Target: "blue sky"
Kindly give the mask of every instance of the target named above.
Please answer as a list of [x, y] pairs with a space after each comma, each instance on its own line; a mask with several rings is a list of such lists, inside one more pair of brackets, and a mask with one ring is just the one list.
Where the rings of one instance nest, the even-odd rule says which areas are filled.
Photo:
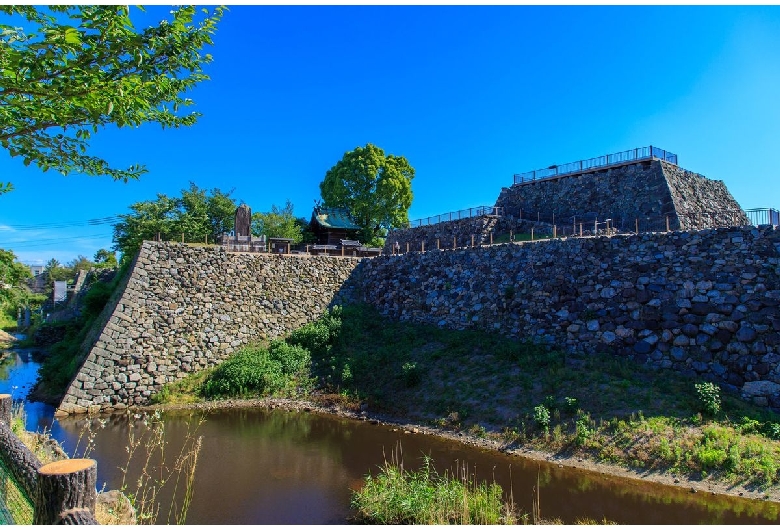
[[[112, 245], [110, 224], [90, 221], [127, 213], [130, 203], [155, 199], [157, 192], [177, 196], [191, 181], [202, 188], [220, 188], [260, 212], [291, 199], [297, 216], [309, 217], [325, 173], [348, 151], [371, 142], [392, 154], [405, 156], [416, 170], [410, 220], [495, 202], [502, 187], [512, 185], [512, 174], [652, 144], [679, 154], [679, 166], [724, 182], [743, 208], [780, 207], [780, 6], [239, 6], [227, 11], [209, 50], [215, 61], [206, 67], [211, 79], [190, 93], [203, 117], [190, 129], [163, 130], [152, 124], [135, 129], [105, 129], [92, 138], [94, 153], [121, 167], [143, 162], [150, 172], [128, 185], [104, 178], [41, 172], [0, 151], [0, 181], [12, 181], [16, 191], [0, 196], [0, 248], [13, 250], [22, 263], [42, 264], [54, 257], [63, 263]], [[162, 18], [170, 7], [149, 5], [146, 16], [131, 8], [139, 28]]]

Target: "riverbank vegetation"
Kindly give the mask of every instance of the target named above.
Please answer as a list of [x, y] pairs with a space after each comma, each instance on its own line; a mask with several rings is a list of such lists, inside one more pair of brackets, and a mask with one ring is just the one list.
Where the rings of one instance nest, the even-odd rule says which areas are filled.
[[[780, 485], [780, 416], [761, 408], [754, 407], [712, 385], [669, 371], [657, 371], [611, 355], [574, 356], [530, 342], [517, 341], [476, 330], [452, 331], [433, 326], [385, 319], [368, 306], [337, 308], [286, 338], [285, 343], [307, 350], [312, 364], [284, 383], [251, 389], [243, 383], [235, 383], [236, 396], [297, 394], [315, 400], [338, 395], [343, 403], [443, 429], [500, 442], [504, 448], [528, 448], [563, 456], [575, 456], [632, 469], [672, 474], [692, 480], [710, 477], [727, 484], [762, 490]], [[178, 382], [178, 395], [175, 386], [167, 387], [158, 398], [158, 403], [208, 398], [205, 388], [214, 384], [215, 369], [196, 383]], [[264, 376], [254, 375], [254, 379], [275, 380], [279, 373], [273, 369]], [[229, 376], [226, 369], [219, 377]]]
[[458, 470], [458, 475], [437, 472], [430, 458], [425, 458], [422, 467], [415, 471], [405, 469], [400, 459], [394, 458], [389, 462], [385, 462], [376, 475], [367, 475], [363, 488], [353, 493], [351, 504], [356, 513], [354, 521], [366, 524], [462, 524], [475, 525], [516, 524], [522, 520], [517, 514], [516, 508], [511, 501], [505, 501], [503, 489], [497, 483], [477, 482], [465, 466]]

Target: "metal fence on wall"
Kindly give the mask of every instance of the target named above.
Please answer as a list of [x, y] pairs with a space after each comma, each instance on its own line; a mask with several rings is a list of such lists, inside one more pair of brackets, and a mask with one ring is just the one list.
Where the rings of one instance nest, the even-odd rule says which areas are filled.
[[470, 208], [415, 220], [410, 222], [410, 227], [413, 228], [421, 226], [425, 226], [439, 223], [481, 216], [497, 216], [502, 214], [502, 209], [494, 206], [481, 206]]
[[658, 159], [677, 164], [677, 155], [654, 146], [646, 146], [616, 153], [559, 165], [554, 165], [544, 169], [540, 169], [514, 175], [514, 183], [516, 184], [582, 172], [608, 166], [650, 159]]
[[780, 211], [772, 208], [758, 208], [754, 209], [744, 210], [753, 225], [780, 225]]

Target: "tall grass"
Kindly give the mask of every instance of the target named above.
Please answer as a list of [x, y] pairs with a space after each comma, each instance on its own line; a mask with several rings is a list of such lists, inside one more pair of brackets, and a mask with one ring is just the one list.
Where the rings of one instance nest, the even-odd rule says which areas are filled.
[[421, 469], [413, 472], [404, 468], [399, 446], [393, 454], [390, 463], [386, 459], [376, 476], [367, 475], [365, 485], [361, 490], [353, 492], [351, 504], [356, 511], [355, 519], [361, 523], [374, 524], [517, 524], [519, 520], [512, 503], [504, 502], [502, 488], [496, 483], [477, 483], [465, 465], [452, 474], [446, 472], [442, 475], [436, 471], [430, 458], [425, 456]]

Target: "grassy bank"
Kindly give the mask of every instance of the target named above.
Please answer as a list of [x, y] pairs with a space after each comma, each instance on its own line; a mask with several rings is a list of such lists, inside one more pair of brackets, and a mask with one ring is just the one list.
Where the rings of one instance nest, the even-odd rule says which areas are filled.
[[[541, 346], [515, 341], [484, 332], [443, 330], [437, 327], [387, 320], [368, 307], [345, 307], [291, 334], [284, 343], [297, 357], [287, 361], [280, 346], [275, 354], [262, 345], [256, 348], [267, 352], [252, 356], [241, 353], [218, 368], [168, 387], [157, 397], [160, 403], [203, 400], [212, 395], [246, 397], [269, 395], [317, 398], [317, 394], [337, 394], [345, 402], [367, 405], [370, 410], [406, 418], [414, 422], [498, 441], [505, 447], [524, 447], [560, 455], [575, 456], [641, 471], [672, 473], [695, 481], [708, 476], [723, 483], [765, 490], [780, 485], [780, 417], [713, 388], [669, 371], [654, 371], [627, 360], [605, 355], [572, 358]], [[234, 388], [215, 395], [214, 388]], [[221, 378], [235, 382], [215, 383]]]

